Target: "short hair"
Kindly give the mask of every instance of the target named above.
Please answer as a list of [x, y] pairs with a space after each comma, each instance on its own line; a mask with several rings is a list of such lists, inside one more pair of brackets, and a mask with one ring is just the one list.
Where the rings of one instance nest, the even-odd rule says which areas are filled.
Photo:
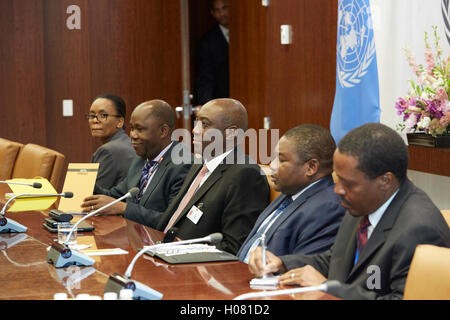
[[176, 116], [175, 112], [171, 106], [166, 101], [158, 99], [142, 102], [137, 108], [149, 108], [149, 113], [148, 111], [147, 117], [151, 116], [156, 118], [164, 124], [168, 125], [172, 132], [175, 127], [175, 120]]
[[332, 170], [333, 162], [333, 155], [336, 148], [336, 143], [329, 131], [320, 126], [311, 124], [303, 124], [295, 127], [287, 131], [283, 136], [290, 141], [295, 142], [296, 150], [300, 160], [304, 163], [314, 158], [318, 160], [320, 164], [320, 168]]
[[368, 123], [352, 130], [342, 138], [338, 145], [338, 149], [340, 153], [354, 157], [358, 160], [358, 169], [367, 175], [370, 179], [374, 179], [379, 176], [387, 172], [392, 172], [401, 184], [406, 178], [409, 159], [408, 149], [402, 138], [396, 131], [385, 125], [378, 123]]
[[102, 99], [106, 99], [110, 100], [113, 104], [114, 107], [117, 114], [118, 115], [124, 118], [125, 118], [126, 114], [126, 104], [124, 100], [120, 97], [116, 95], [108, 93], [106, 93], [98, 96], [93, 100]]

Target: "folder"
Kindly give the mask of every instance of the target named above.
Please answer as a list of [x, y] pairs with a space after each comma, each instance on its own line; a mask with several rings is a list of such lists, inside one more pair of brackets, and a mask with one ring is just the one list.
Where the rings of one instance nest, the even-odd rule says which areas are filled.
[[79, 214], [82, 212], [81, 205], [85, 197], [92, 196], [98, 172], [99, 163], [69, 163], [63, 187], [63, 192], [73, 192], [74, 196], [71, 198], [61, 198], [58, 207], [58, 209], [64, 212], [74, 214]]
[[[55, 203], [58, 197], [42, 197], [38, 198], [36, 197], [28, 196], [26, 197], [19, 197], [15, 199], [13, 204], [8, 210], [8, 212], [36, 211], [45, 210]], [[34, 188], [29, 186], [10, 184], [8, 184], [11, 189], [15, 195], [22, 194], [56, 194], [57, 192], [51, 184], [47, 179], [40, 177], [29, 179], [23, 179], [19, 178], [8, 180], [12, 182], [31, 183], [39, 183], [43, 186], [40, 188]], [[9, 194], [5, 197], [12, 196], [14, 194]]]

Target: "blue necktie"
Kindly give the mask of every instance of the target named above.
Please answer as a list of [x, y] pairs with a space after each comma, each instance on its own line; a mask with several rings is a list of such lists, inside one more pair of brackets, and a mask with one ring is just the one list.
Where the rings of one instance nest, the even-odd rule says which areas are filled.
[[266, 226], [268, 225], [280, 215], [289, 204], [293, 202], [292, 198], [289, 195], [279, 206], [269, 219], [264, 226], [260, 227], [258, 231], [249, 239], [247, 239], [242, 249], [238, 255], [239, 260], [244, 261], [249, 253], [249, 251], [253, 245], [255, 241], [259, 241], [262, 235], [266, 230]]
[[153, 161], [148, 161], [144, 167], [143, 168], [140, 180], [138, 186], [140, 190], [139, 194], [135, 197], [135, 203], [139, 202], [142, 196], [150, 178], [154, 170], [151, 170], [159, 163], [156, 161], [151, 160]]

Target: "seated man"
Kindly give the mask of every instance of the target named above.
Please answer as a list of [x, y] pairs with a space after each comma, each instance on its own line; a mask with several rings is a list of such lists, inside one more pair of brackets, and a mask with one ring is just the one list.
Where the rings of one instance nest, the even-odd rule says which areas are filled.
[[[175, 164], [171, 156], [172, 149], [179, 143], [170, 140], [175, 123], [175, 115], [171, 106], [162, 100], [151, 100], [136, 107], [131, 116], [130, 123], [130, 138], [137, 155], [131, 164], [125, 179], [114, 187], [108, 190], [96, 185], [94, 191], [95, 195], [86, 198], [81, 206], [86, 211], [93, 211], [111, 202], [115, 198], [119, 198], [127, 193], [130, 188], [140, 187], [140, 193], [133, 199], [129, 199], [125, 202], [119, 202], [105, 209], [102, 214], [124, 214], [124, 217], [151, 227], [156, 227], [162, 214], [167, 208], [170, 202], [177, 194], [191, 166], [191, 162], [187, 164]], [[191, 161], [192, 156], [187, 147], [182, 151], [189, 153]]]
[[226, 98], [213, 100], [204, 105], [197, 115], [197, 121], [193, 131], [194, 153], [200, 153], [206, 163], [202, 164], [194, 164], [189, 172], [179, 193], [161, 218], [158, 229], [165, 232], [174, 227], [178, 228], [175, 235], [182, 239], [189, 239], [206, 236], [212, 233], [219, 232], [223, 234], [223, 240], [216, 246], [235, 255], [245, 239], [248, 235], [258, 216], [269, 203], [269, 187], [266, 179], [260, 172], [260, 167], [241, 151], [236, 140], [240, 131], [247, 130], [248, 120], [246, 110], [242, 104], [235, 100]]
[[336, 146], [333, 138], [329, 132], [320, 126], [312, 125], [300, 125], [286, 132], [279, 142], [275, 149], [275, 159], [271, 162], [270, 167], [273, 173], [270, 177], [275, 185], [275, 190], [281, 193], [260, 215], [248, 237], [238, 252], [238, 256], [241, 261], [248, 262], [249, 255], [260, 243], [261, 237], [264, 233], [267, 249], [276, 255], [282, 255], [298, 253], [307, 254], [321, 253], [330, 248], [333, 243], [345, 210], [340, 204], [339, 197], [333, 192], [334, 184], [332, 176], [332, 159]]
[[429, 244], [450, 247], [450, 231], [441, 213], [428, 196], [407, 179], [408, 150], [402, 138], [393, 130], [383, 124], [373, 123], [364, 125], [349, 132], [340, 142], [334, 156], [334, 170], [338, 178], [335, 189], [348, 213], [344, 217], [334, 244], [331, 249], [321, 254], [311, 255], [288, 255], [279, 257], [267, 252], [267, 266], [262, 266], [261, 250], [256, 249], [250, 258], [249, 269], [253, 274], [258, 275], [265, 273], [285, 273], [280, 278], [281, 284], [298, 284], [302, 286], [312, 286], [320, 284], [327, 280], [338, 280], [342, 284], [337, 288], [332, 289], [328, 292], [342, 299], [401, 299], [410, 265], [416, 246], [420, 244]]

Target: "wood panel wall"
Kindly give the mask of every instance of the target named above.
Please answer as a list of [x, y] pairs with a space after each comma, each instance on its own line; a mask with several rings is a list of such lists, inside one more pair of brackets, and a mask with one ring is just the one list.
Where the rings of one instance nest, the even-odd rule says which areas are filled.
[[[68, 162], [87, 162], [97, 145], [90, 136], [87, 123], [82, 116], [87, 112], [94, 97], [101, 93], [112, 92], [121, 96], [127, 101], [127, 123], [131, 112], [137, 104], [148, 99], [163, 98], [174, 107], [182, 104], [181, 71], [180, 0], [0, 0], [0, 137], [26, 143], [37, 143], [64, 153]], [[270, 117], [272, 126], [282, 134], [292, 127], [302, 123], [315, 123], [328, 128], [335, 88], [335, 64], [337, 0], [271, 0], [269, 7], [263, 7], [260, 0], [230, 0], [230, 84], [231, 96], [243, 102], [248, 109], [250, 128], [263, 129], [263, 117]], [[449, 176], [450, 151], [410, 146], [411, 169]], [[212, 22], [207, 7], [207, 0], [190, 0], [191, 46]], [[81, 30], [68, 30], [66, 26], [68, 5], [78, 5], [81, 9]], [[283, 23], [293, 26], [293, 45], [286, 46], [280, 45], [280, 27]], [[74, 117], [62, 118], [62, 99], [74, 99]], [[195, 50], [192, 46], [191, 61], [195, 60]]]
[[[179, 1], [149, 0], [2, 0], [0, 6], [1, 57], [0, 62], [0, 123], [0, 136], [24, 143], [37, 143], [56, 150], [66, 155], [68, 162], [88, 162], [97, 145], [90, 135], [87, 122], [83, 116], [87, 113], [94, 98], [99, 94], [109, 92], [121, 96], [127, 103], [127, 124], [132, 110], [141, 102], [156, 98], [164, 99], [174, 107], [182, 103], [181, 76], [181, 63], [180, 14]], [[66, 12], [68, 5], [78, 5], [81, 10], [81, 30], [69, 30], [65, 23], [69, 16]], [[72, 99], [74, 103], [74, 117], [62, 117], [62, 99]]]

